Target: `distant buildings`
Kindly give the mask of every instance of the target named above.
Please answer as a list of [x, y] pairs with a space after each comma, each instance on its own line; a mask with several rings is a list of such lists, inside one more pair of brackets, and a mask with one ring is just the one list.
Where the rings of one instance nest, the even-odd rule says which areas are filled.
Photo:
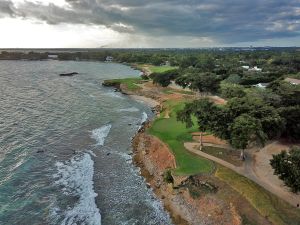
[[58, 55], [54, 54], [48, 54], [48, 59], [58, 59]]
[[256, 67], [258, 66], [254, 66], [253, 68], [248, 69], [248, 71], [252, 71], [261, 72], [262, 70], [263, 69]]
[[113, 61], [113, 57], [111, 56], [107, 56], [105, 61], [108, 62], [112, 62]]
[[269, 84], [270, 83], [259, 83], [255, 85], [253, 85], [254, 87], [263, 88], [263, 89], [267, 87]]
[[160, 66], [170, 66], [172, 64], [168, 61], [164, 61], [166, 62], [160, 64]]
[[243, 69], [245, 69], [249, 70], [251, 68], [248, 66], [242, 66]]
[[255, 66], [251, 68], [249, 67], [251, 66], [247, 66], [245, 65], [243, 66], [242, 67], [242, 68], [247, 70], [250, 71], [261, 72], [262, 70], [263, 69], [256, 67], [258, 66]]
[[290, 83], [294, 85], [300, 85], [300, 80], [298, 79], [290, 78], [286, 78], [285, 81]]

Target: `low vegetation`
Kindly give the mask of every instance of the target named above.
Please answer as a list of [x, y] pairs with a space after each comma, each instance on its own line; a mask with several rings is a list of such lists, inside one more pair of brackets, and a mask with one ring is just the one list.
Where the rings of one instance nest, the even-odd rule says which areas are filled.
[[117, 79], [105, 80], [103, 84], [105, 86], [113, 86], [119, 88], [121, 84], [127, 85], [126, 86], [126, 88], [131, 91], [135, 91], [142, 88], [137, 85], [138, 84], [142, 82], [142, 78], [126, 78], [124, 79]]
[[172, 70], [177, 69], [177, 67], [171, 66], [149, 66], [149, 71], [150, 69], [151, 73], [162, 73]]
[[191, 133], [197, 131], [197, 127], [186, 128], [185, 124], [182, 123], [176, 120], [176, 112], [184, 107], [184, 102], [169, 101], [165, 103], [165, 107], [168, 108], [170, 118], [164, 118], [164, 114], [159, 118], [155, 119], [150, 129], [149, 128], [149, 133], [156, 136], [169, 146], [173, 153], [176, 159], [177, 167], [174, 172], [178, 175], [189, 175], [201, 173], [208, 173], [212, 172], [213, 168], [213, 163], [203, 158], [197, 157], [191, 153], [188, 152], [184, 147], [184, 142], [188, 141], [192, 141]]
[[300, 220], [300, 215], [299, 210], [291, 206], [283, 200], [282, 200], [277, 197], [253, 182], [245, 177], [239, 175], [231, 170], [221, 166], [218, 166], [215, 176], [226, 182], [230, 186], [238, 192], [249, 201], [249, 202], [259, 213], [265, 217], [275, 225], [298, 225]]
[[237, 151], [225, 148], [216, 147], [208, 146], [204, 146], [202, 149], [202, 151], [206, 153], [221, 159], [230, 163], [236, 166], [242, 166], [242, 164], [243, 164], [239, 158], [240, 157], [238, 153], [237, 155]]

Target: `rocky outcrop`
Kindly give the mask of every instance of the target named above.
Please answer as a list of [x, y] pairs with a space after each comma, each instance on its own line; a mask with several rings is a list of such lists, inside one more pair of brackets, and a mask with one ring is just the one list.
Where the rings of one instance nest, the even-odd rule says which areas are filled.
[[104, 80], [104, 83], [103, 81], [102, 86], [108, 87], [112, 87], [115, 88], [116, 91], [121, 91], [121, 82], [117, 80]]
[[165, 208], [169, 211], [174, 223], [182, 225], [207, 225], [228, 225], [226, 224], [241, 225], [241, 220], [234, 206], [231, 206], [222, 200], [218, 198], [215, 194], [219, 189], [209, 180], [210, 178], [203, 176], [177, 176], [172, 173], [173, 183], [168, 183], [164, 178], [166, 171], [176, 169], [176, 162], [174, 157], [167, 145], [162, 142], [157, 138], [147, 134], [145, 130], [152, 124], [146, 123], [140, 131], [134, 138], [132, 142], [134, 150], [134, 163], [141, 168], [141, 173], [146, 179], [147, 185], [152, 188], [156, 195], [163, 201]]
[[76, 72], [73, 72], [69, 73], [64, 73], [58, 74], [61, 76], [71, 76], [78, 75], [78, 73]]

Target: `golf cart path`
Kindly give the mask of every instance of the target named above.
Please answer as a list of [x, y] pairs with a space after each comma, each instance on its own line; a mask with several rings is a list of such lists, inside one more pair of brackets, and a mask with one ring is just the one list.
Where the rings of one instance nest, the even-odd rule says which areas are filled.
[[271, 153], [275, 154], [275, 152], [280, 151], [287, 147], [283, 145], [281, 146], [276, 142], [269, 144], [259, 151], [255, 151], [254, 149], [248, 150], [246, 152], [246, 159], [244, 162], [243, 166], [239, 167], [199, 150], [199, 143], [192, 142], [188, 142], [183, 144], [187, 150], [195, 154], [208, 159], [217, 163], [234, 171], [239, 174], [248, 178], [280, 198], [291, 204], [292, 206], [297, 207], [297, 204], [300, 204], [300, 195], [290, 192], [289, 190], [277, 176], [273, 175], [273, 170], [268, 161], [273, 157]]

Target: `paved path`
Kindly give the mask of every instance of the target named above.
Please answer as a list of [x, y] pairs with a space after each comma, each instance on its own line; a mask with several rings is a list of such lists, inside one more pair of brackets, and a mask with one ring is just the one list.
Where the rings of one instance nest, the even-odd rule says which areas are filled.
[[[287, 187], [283, 185], [283, 182], [276, 177], [269, 180], [270, 174], [259, 173], [259, 168], [256, 164], [255, 158], [257, 157], [256, 152], [253, 150], [246, 151], [246, 159], [243, 166], [239, 167], [225, 161], [221, 159], [208, 154], [199, 150], [199, 143], [192, 142], [194, 143], [185, 143], [184, 145], [187, 150], [195, 154], [203, 157], [215, 162], [228, 168], [234, 171], [239, 174], [248, 178], [280, 198], [291, 204], [291, 205], [296, 207], [300, 202], [300, 195], [295, 194], [289, 191]], [[267, 146], [261, 150], [262, 152], [269, 147]], [[271, 175], [274, 176], [276, 175]]]

